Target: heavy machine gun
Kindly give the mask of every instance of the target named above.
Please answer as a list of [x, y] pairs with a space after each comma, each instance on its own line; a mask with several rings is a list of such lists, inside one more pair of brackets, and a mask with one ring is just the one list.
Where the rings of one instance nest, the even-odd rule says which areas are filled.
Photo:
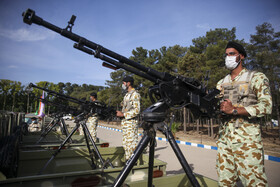
[[[113, 112], [115, 115], [115, 111], [107, 108], [106, 106], [99, 102], [90, 102], [72, 97], [41, 87], [35, 85], [30, 82], [29, 87], [30, 89], [31, 87], [43, 90], [49, 94], [58, 98], [64, 100], [76, 103], [80, 105], [78, 112], [71, 107], [67, 106], [64, 108], [68, 112], [70, 108], [73, 112], [73, 114], [76, 114], [75, 121], [76, 125], [69, 134], [65, 124], [64, 125], [67, 136], [65, 140], [61, 144], [58, 149], [54, 152], [52, 156], [44, 166], [39, 172], [38, 174], [42, 174], [43, 172], [51, 162], [61, 150], [67, 142], [72, 143], [72, 139], [71, 138], [76, 131], [82, 126], [83, 131], [89, 153], [91, 160], [91, 166], [93, 170], [97, 168], [94, 157], [99, 158], [103, 168], [107, 168], [107, 165], [114, 167], [110, 161], [108, 160], [105, 161], [102, 157], [92, 137], [86, 124], [87, 118], [91, 116], [92, 114], [96, 114], [100, 116], [109, 116]], [[64, 122], [62, 116], [58, 116], [56, 120], [50, 123], [50, 127], [47, 131], [48, 133], [51, 129], [51, 125], [58, 123], [62, 120]], [[44, 133], [39, 140], [40, 141], [43, 139], [47, 132], [42, 132]], [[90, 141], [94, 149], [94, 150], [90, 148]], [[43, 101], [51, 103], [50, 101], [42, 100]], [[64, 107], [61, 104], [60, 107]], [[59, 105], [58, 103], [55, 105]]]
[[197, 116], [205, 113], [208, 116], [212, 116], [216, 114], [218, 100], [214, 97], [220, 92], [215, 89], [210, 93], [200, 82], [192, 78], [179, 76], [174, 76], [165, 72], [159, 72], [151, 68], [142, 65], [106, 48], [72, 32], [72, 28], [77, 17], [73, 15], [68, 23], [67, 27], [63, 29], [48, 22], [37, 16], [33, 10], [27, 9], [23, 14], [23, 21], [30, 25], [33, 23], [40, 25], [60, 34], [65, 37], [75, 41], [74, 48], [78, 49], [104, 61], [103, 66], [114, 69], [118, 69], [121, 68], [155, 83], [149, 90], [149, 94], [153, 103], [155, 103], [155, 98], [164, 103], [165, 107], [160, 107], [153, 108], [153, 112], [162, 112], [171, 107], [179, 108], [182, 107], [187, 107]]
[[[144, 149], [150, 142], [149, 159], [148, 187], [152, 186], [153, 165], [155, 142], [155, 127], [164, 133], [167, 138], [190, 181], [193, 186], [200, 186], [180, 149], [177, 144], [171, 132], [171, 129], [164, 122], [166, 115], [166, 111], [170, 108], [177, 108], [188, 107], [192, 112], [196, 116], [204, 115], [208, 117], [214, 116], [218, 110], [218, 100], [216, 96], [220, 92], [216, 89], [210, 92], [203, 84], [193, 78], [178, 76], [174, 76], [165, 72], [159, 72], [151, 68], [142, 65], [89, 40], [72, 32], [72, 28], [76, 18], [73, 14], [67, 26], [63, 29], [48, 22], [37, 16], [33, 10], [28, 9], [22, 14], [24, 23], [31, 25], [33, 23], [47, 28], [75, 42], [74, 47], [75, 48], [104, 61], [102, 65], [115, 70], [120, 68], [130, 72], [153, 82], [155, 85], [149, 88], [149, 95], [153, 105], [144, 110], [141, 115], [143, 120], [142, 126], [144, 130], [144, 135], [133, 154], [133, 155], [127, 162], [122, 171], [116, 179], [113, 186], [121, 186]], [[158, 123], [161, 124], [161, 128], [156, 127]]]

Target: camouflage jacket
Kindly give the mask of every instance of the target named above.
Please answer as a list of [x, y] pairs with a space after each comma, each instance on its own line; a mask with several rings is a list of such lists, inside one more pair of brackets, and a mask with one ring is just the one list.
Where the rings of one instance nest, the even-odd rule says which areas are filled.
[[[270, 93], [269, 82], [268, 78], [264, 74], [260, 72], [256, 72], [253, 76], [250, 84], [250, 88], [256, 95], [257, 99], [257, 103], [252, 105], [246, 106], [244, 107], [249, 114], [249, 117], [241, 116], [235, 116], [229, 115], [229, 117], [224, 119], [222, 124], [220, 125], [219, 134], [219, 141], [224, 142], [231, 141], [232, 143], [237, 142], [242, 142], [246, 141], [255, 142], [261, 142], [260, 127], [260, 122], [259, 118], [267, 114], [271, 114], [272, 108], [272, 98]], [[239, 80], [242, 75], [243, 74], [248, 71], [245, 67], [233, 81], [230, 78], [230, 82], [234, 83]], [[217, 84], [217, 88], [222, 92], [220, 96], [222, 100], [223, 98], [224, 89], [221, 85], [224, 79], [221, 79]], [[236, 128], [236, 123], [238, 123], [238, 128]], [[239, 107], [241, 106], [235, 105], [233, 106]]]
[[129, 92], [125, 94], [122, 104], [122, 111], [124, 114], [124, 118], [128, 120], [129, 119], [135, 118], [139, 115], [140, 111], [140, 95], [134, 88]]

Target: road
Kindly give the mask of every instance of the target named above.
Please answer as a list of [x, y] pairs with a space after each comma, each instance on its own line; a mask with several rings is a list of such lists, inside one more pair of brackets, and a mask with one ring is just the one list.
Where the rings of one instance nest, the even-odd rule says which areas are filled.
[[[185, 145], [179, 145], [179, 146], [191, 168], [192, 168], [194, 172], [212, 179], [216, 180], [218, 179], [215, 167], [216, 161], [216, 157], [217, 151], [213, 150]], [[159, 159], [163, 161], [167, 162], [167, 175], [172, 175], [174, 174], [183, 173], [184, 171], [171, 147], [168, 142], [158, 140], [155, 150], [155, 158]], [[279, 187], [280, 185], [279, 175], [280, 171], [280, 162], [265, 160], [265, 166], [266, 172], [268, 179], [268, 183], [270, 187]], [[102, 128], [98, 127], [97, 136], [101, 139], [109, 142], [111, 146], [121, 146], [122, 133], [115, 131]]]

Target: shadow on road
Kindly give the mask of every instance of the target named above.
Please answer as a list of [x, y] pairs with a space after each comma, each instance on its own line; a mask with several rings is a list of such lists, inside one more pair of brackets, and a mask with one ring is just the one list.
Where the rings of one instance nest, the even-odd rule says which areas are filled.
[[165, 149], [169, 146], [164, 146], [166, 147], [161, 147], [155, 148], [155, 152], [163, 149]]
[[[178, 174], [185, 173], [184, 169], [182, 168], [179, 170], [174, 170], [166, 171], [166, 174], [169, 175]], [[193, 164], [189, 164], [189, 165], [192, 171], [193, 170], [194, 170]]]

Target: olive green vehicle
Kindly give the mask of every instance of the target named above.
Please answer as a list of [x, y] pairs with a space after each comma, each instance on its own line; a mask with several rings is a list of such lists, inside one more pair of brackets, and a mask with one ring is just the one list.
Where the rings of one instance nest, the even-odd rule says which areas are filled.
[[[14, 187], [47, 186], [112, 186], [115, 180], [121, 172], [124, 165], [124, 151], [122, 147], [104, 147], [105, 142], [95, 143], [104, 161], [103, 165], [99, 157], [93, 156], [93, 161], [82, 136], [76, 135], [72, 136], [75, 143], [68, 144], [56, 155], [54, 159], [46, 165], [55, 152], [65, 136], [52, 132], [39, 144], [34, 145], [40, 136], [40, 133], [28, 133], [28, 135], [24, 135], [25, 129], [26, 128], [22, 122], [24, 118], [24, 113], [0, 112], [1, 142], [1, 155], [0, 186]], [[192, 186], [186, 174], [166, 176], [166, 169], [167, 163], [157, 159], [154, 159], [153, 185], [158, 187], [187, 186]], [[148, 155], [142, 154], [124, 182], [126, 186], [133, 186], [137, 187], [147, 186], [148, 176], [149, 160]], [[201, 186], [217, 186], [217, 182], [211, 179], [196, 174], [196, 177]], [[92, 162], [96, 163], [96, 168], [92, 169]], [[48, 144], [47, 140], [51, 141]]]

